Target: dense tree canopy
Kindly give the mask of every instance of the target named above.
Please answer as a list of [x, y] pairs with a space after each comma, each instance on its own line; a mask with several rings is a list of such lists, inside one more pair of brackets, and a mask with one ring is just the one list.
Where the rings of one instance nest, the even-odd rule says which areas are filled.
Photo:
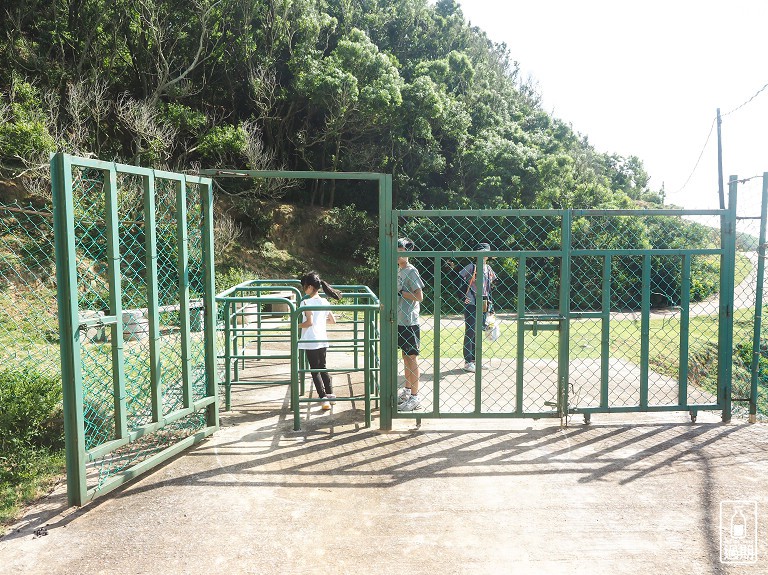
[[[506, 46], [492, 43], [483, 31], [468, 25], [454, 0], [323, 0], [5, 0], [0, 25], [0, 168], [6, 177], [23, 171], [32, 177], [54, 149], [151, 166], [185, 169], [195, 166], [370, 171], [393, 173], [399, 207], [619, 207], [631, 200], [659, 202], [640, 160], [599, 153], [566, 123], [544, 112], [535, 89], [519, 78], [517, 64]], [[325, 205], [344, 204], [359, 196], [353, 188], [341, 189], [311, 196]]]

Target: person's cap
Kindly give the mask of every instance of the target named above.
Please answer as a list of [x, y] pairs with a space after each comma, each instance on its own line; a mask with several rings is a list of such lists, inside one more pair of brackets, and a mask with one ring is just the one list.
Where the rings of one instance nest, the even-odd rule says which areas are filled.
[[491, 251], [491, 248], [489, 243], [479, 243], [474, 249], [474, 251]]
[[414, 242], [408, 238], [399, 238], [397, 244], [398, 248], [402, 248], [408, 251], [412, 251], [415, 247]]

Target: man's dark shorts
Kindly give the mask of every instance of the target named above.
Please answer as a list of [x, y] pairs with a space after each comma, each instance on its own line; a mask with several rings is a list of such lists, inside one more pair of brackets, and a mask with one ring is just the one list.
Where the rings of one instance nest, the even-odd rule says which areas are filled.
[[400, 348], [405, 355], [409, 355], [418, 356], [420, 348], [420, 325], [414, 325], [410, 326], [406, 325], [398, 325], [398, 348]]

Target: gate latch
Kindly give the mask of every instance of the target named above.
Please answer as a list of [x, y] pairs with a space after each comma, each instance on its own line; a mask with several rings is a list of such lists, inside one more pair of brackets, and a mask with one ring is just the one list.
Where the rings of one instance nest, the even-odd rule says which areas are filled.
[[561, 322], [564, 318], [562, 316], [554, 314], [544, 314], [542, 315], [531, 316], [522, 318], [524, 330], [532, 332], [532, 335], [536, 336], [539, 331], [560, 331]]

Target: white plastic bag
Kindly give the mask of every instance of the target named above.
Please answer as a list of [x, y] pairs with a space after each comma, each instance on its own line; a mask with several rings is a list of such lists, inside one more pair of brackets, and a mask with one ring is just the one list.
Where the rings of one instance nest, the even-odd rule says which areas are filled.
[[500, 328], [501, 320], [496, 318], [495, 314], [489, 314], [487, 317], [485, 329], [484, 331], [486, 339], [493, 342], [499, 339], [501, 332]]

